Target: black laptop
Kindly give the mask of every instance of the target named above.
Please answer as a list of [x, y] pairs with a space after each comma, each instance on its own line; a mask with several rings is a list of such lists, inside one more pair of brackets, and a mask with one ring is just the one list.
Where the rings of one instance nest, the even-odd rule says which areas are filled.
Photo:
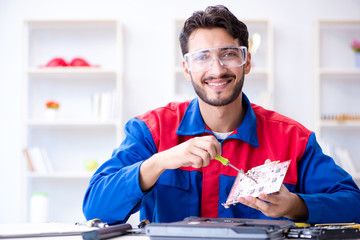
[[253, 219], [231, 218], [214, 218], [190, 217], [181, 221], [169, 223], [151, 223], [146, 225], [145, 232], [152, 240], [173, 240], [184, 239], [189, 240], [194, 239], [209, 239], [213, 240], [222, 239], [243, 239], [260, 240], [267, 239], [276, 240], [285, 238], [285, 233], [289, 228], [294, 226], [294, 222], [283, 220], [271, 220]]

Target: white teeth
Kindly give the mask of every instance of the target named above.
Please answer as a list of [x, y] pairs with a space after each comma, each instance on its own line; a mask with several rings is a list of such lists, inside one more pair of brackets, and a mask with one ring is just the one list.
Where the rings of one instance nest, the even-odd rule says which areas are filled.
[[221, 83], [208, 83], [209, 85], [214, 86], [221, 86], [226, 84], [228, 82], [223, 82]]

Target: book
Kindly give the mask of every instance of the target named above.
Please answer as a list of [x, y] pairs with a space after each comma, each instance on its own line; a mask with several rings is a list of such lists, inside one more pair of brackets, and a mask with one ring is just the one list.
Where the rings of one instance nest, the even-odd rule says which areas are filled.
[[35, 170], [35, 169], [32, 162], [29, 152], [27, 148], [26, 148], [23, 150], [28, 164], [29, 168], [30, 171], [34, 172]]
[[54, 170], [53, 166], [49, 158], [46, 150], [42, 148], [36, 147], [32, 147], [28, 148], [25, 148], [24, 151], [25, 157], [27, 161], [29, 168], [30, 171], [40, 173], [46, 173], [53, 172]]
[[118, 94], [114, 91], [107, 91], [109, 92], [95, 93], [93, 94], [92, 99], [92, 113], [95, 120], [101, 121], [105, 121], [109, 120], [114, 119], [117, 117], [118, 111]]

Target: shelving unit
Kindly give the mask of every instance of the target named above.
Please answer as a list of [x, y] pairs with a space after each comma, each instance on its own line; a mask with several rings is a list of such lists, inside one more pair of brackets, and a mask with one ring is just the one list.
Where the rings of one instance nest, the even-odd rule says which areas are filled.
[[[94, 159], [100, 164], [111, 157], [109, 152], [120, 144], [122, 137], [122, 34], [120, 21], [112, 19], [76, 20], [28, 20], [24, 22], [24, 91], [24, 149], [37, 147], [45, 150], [53, 169], [45, 172], [30, 171], [24, 159], [24, 178], [26, 189], [24, 189], [24, 221], [30, 221], [30, 200], [33, 192], [44, 192], [48, 195], [49, 203], [49, 221], [72, 223], [85, 220], [82, 213], [82, 201], [91, 176], [93, 171], [86, 170], [85, 165], [86, 160]], [[62, 58], [68, 62], [77, 57], [82, 58], [89, 63], [91, 67], [44, 67], [51, 59]], [[45, 102], [54, 100], [60, 103], [56, 118], [46, 118]]]
[[[266, 108], [270, 109], [274, 109], [274, 100], [273, 96], [274, 90], [273, 67], [273, 31], [269, 20], [257, 19], [249, 20], [244, 20], [244, 23], [248, 26], [249, 36], [251, 39], [255, 33], [260, 34], [261, 38], [260, 44], [256, 51], [252, 56], [252, 68], [250, 74], [246, 75], [243, 90], [249, 98], [251, 102], [261, 105]], [[174, 78], [173, 89], [176, 100], [182, 100], [194, 98], [196, 95], [191, 84], [185, 80], [182, 65], [183, 58], [181, 52], [178, 38], [185, 19], [177, 19], [174, 23]]]
[[[320, 20], [315, 23], [314, 32], [314, 84], [315, 96], [314, 94], [315, 106], [315, 129], [317, 136], [323, 143], [327, 153], [334, 157], [335, 161], [351, 174], [354, 179], [360, 180], [360, 163], [359, 159], [360, 153], [360, 104], [360, 68], [355, 67], [355, 58], [354, 53], [350, 46], [353, 39], [360, 39], [360, 19], [355, 20]], [[338, 153], [340, 148], [348, 153], [348, 157]]]

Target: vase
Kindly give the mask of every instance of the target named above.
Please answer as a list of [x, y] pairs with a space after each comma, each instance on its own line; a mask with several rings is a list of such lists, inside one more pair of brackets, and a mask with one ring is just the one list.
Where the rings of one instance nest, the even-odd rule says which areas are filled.
[[36, 192], [32, 194], [30, 205], [30, 222], [33, 223], [45, 223], [49, 221], [49, 215], [48, 210], [49, 204], [49, 200], [46, 193], [40, 192]]
[[47, 108], [46, 110], [45, 108], [45, 116], [47, 120], [55, 120], [57, 118], [58, 110], [58, 109], [51, 108]]
[[360, 52], [356, 52], [355, 55], [355, 66], [358, 68], [360, 68]]

